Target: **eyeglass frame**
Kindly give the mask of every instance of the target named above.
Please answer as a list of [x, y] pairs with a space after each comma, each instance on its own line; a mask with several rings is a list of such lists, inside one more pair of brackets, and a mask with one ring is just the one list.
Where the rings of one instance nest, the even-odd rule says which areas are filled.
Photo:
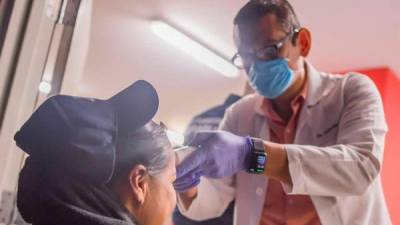
[[[247, 55], [251, 55], [251, 62], [254, 62], [255, 60], [260, 58], [257, 53], [269, 48], [274, 48], [277, 53], [279, 53], [279, 50], [283, 47], [284, 43], [291, 39], [297, 34], [298, 34], [300, 30], [301, 29], [295, 28], [283, 38], [279, 41], [275, 43], [266, 45], [262, 47], [250, 54]], [[238, 58], [239, 58], [243, 59], [242, 55], [241, 57], [239, 50], [238, 52], [234, 54], [234, 55], [230, 60], [233, 65], [239, 69], [244, 69], [244, 66], [240, 66], [235, 64], [235, 60]], [[279, 58], [279, 55], [278, 57], [269, 59], [261, 60], [264, 61], [272, 60], [278, 58]]]

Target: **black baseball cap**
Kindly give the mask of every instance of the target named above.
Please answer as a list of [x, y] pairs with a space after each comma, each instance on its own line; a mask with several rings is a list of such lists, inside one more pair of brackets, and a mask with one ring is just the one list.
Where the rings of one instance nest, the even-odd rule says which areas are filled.
[[158, 109], [159, 103], [157, 92], [151, 84], [144, 80], [140, 80], [108, 99], [104, 100], [63, 95], [58, 95], [48, 98], [31, 116], [14, 136], [17, 145], [34, 161], [46, 170], [57, 171], [82, 177], [96, 183], [107, 183], [111, 178], [114, 172], [116, 156], [115, 156], [118, 140], [128, 136], [151, 121]]

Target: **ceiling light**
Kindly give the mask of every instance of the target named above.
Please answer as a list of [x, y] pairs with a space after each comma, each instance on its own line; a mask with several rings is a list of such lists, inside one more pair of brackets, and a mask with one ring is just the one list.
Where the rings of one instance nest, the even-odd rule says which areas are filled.
[[239, 70], [230, 62], [212, 51], [204, 46], [193, 40], [186, 35], [164, 22], [160, 21], [152, 21], [151, 28], [153, 32], [161, 38], [182, 51], [191, 56], [200, 62], [208, 66], [223, 75], [231, 78], [239, 76]]

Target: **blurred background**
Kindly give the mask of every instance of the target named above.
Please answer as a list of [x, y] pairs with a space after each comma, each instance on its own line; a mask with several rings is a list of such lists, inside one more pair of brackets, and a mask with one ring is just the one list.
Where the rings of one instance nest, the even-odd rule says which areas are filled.
[[[246, 75], [228, 63], [236, 51], [232, 38], [233, 18], [237, 11], [245, 4], [246, 0], [0, 0], [0, 171], [0, 224], [22, 224], [14, 210], [16, 181], [24, 156], [15, 145], [12, 138], [16, 130], [47, 96], [60, 93], [106, 99], [138, 79], [149, 80], [159, 92], [160, 106], [156, 119], [165, 123], [180, 141], [188, 123], [193, 117], [213, 106], [223, 103], [226, 97], [232, 93], [243, 95], [246, 85]], [[400, 7], [400, 0], [338, 0], [334, 1], [316, 0], [291, 0], [301, 23], [312, 31], [313, 45], [309, 59], [319, 71], [335, 72], [360, 71], [368, 75], [374, 80], [382, 94], [390, 130], [388, 137], [382, 178], [384, 182], [385, 194], [394, 224], [400, 224], [400, 185], [396, 173], [400, 168], [400, 120], [398, 116], [400, 112]]]

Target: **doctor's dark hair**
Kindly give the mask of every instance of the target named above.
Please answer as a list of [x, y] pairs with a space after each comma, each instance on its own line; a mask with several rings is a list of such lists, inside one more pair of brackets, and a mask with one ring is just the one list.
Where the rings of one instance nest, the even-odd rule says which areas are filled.
[[270, 14], [275, 15], [283, 30], [287, 33], [289, 33], [296, 29], [300, 28], [300, 23], [290, 3], [286, 0], [250, 0], [247, 4], [243, 6], [237, 14], [234, 19], [234, 25], [256, 25], [260, 20], [263, 16]]
[[115, 183], [117, 180], [128, 178], [130, 172], [134, 166], [142, 165], [146, 168], [149, 175], [154, 176], [159, 175], [168, 165], [174, 154], [171, 154], [172, 148], [171, 144], [168, 138], [164, 127], [152, 121], [130, 134], [118, 138], [116, 153], [116, 163], [111, 183]]

